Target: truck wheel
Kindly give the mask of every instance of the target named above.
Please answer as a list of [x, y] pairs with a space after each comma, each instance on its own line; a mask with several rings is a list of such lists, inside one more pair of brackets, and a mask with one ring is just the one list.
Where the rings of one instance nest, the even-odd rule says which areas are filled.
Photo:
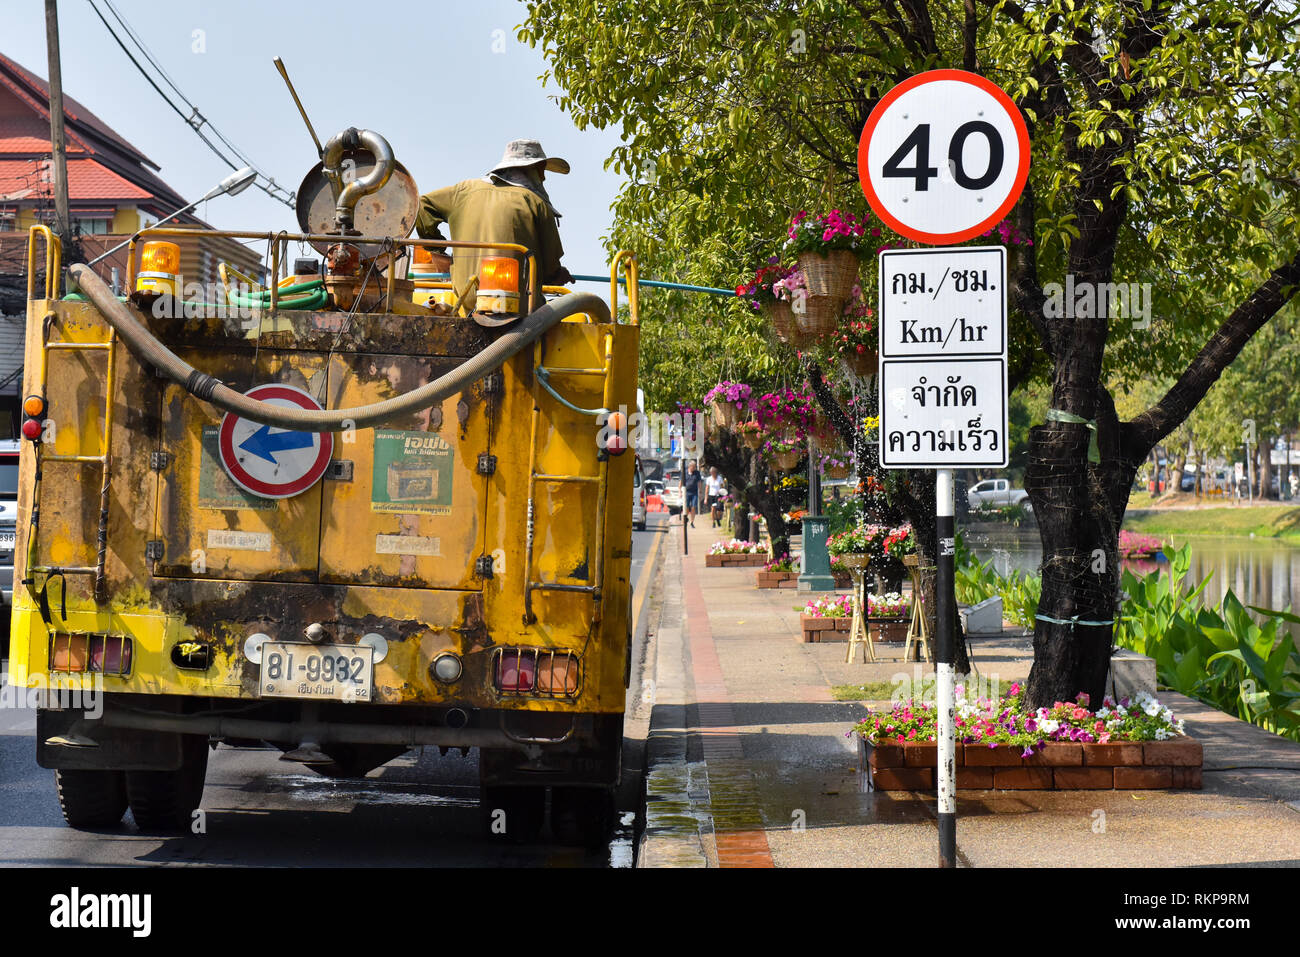
[[139, 829], [146, 832], [178, 832], [188, 830], [193, 812], [200, 804], [203, 792], [208, 758], [208, 748], [206, 736], [184, 735], [182, 739], [183, 762], [180, 768], [170, 771], [129, 771], [125, 773], [127, 797], [132, 814]]
[[124, 772], [108, 770], [55, 770], [57, 795], [62, 813], [68, 825], [77, 829], [107, 827], [120, 823], [128, 805]]
[[553, 787], [552, 792], [551, 825], [556, 840], [559, 844], [597, 849], [608, 841], [616, 822], [615, 792], [610, 788]]
[[544, 786], [487, 786], [480, 786], [480, 808], [484, 827], [490, 838], [518, 844], [535, 842], [540, 834], [545, 819], [545, 796], [546, 790]]

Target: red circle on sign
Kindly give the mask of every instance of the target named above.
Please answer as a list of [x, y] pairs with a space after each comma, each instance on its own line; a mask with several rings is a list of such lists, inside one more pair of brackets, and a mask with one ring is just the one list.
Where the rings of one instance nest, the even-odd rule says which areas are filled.
[[[891, 230], [909, 239], [932, 245], [946, 245], [961, 242], [976, 237], [1001, 221], [1014, 205], [1023, 190], [1030, 164], [1030, 142], [1028, 130], [1020, 111], [1006, 92], [983, 76], [956, 69], [940, 69], [925, 72], [911, 77], [892, 88], [873, 109], [862, 131], [858, 149], [858, 165], [860, 184], [872, 209]], [[870, 142], [877, 125], [891, 104], [908, 91], [927, 83], [946, 80], [967, 83], [978, 87], [991, 95], [1007, 113], [1013, 123], [1020, 151], [1017, 171], [1010, 193], [991, 215], [972, 227], [950, 233], [930, 233], [906, 225], [889, 212], [871, 184], [867, 159]]]
[[[286, 498], [300, 494], [315, 485], [325, 473], [332, 455], [333, 437], [331, 432], [314, 433], [320, 435], [320, 442], [316, 457], [304, 473], [288, 482], [278, 484], [267, 482], [250, 474], [237, 460], [233, 443], [233, 433], [241, 417], [228, 412], [223, 418], [219, 434], [219, 447], [220, 459], [228, 474], [239, 486], [252, 493], [265, 498]], [[294, 387], [276, 384], [269, 384], [254, 387], [244, 394], [248, 398], [263, 401], [274, 399], [286, 400], [306, 410], [319, 411], [323, 408], [308, 394]]]

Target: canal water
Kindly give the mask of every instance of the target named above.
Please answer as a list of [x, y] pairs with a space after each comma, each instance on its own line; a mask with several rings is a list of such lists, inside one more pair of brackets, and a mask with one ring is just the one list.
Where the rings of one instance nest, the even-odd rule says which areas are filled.
[[[1185, 543], [1191, 546], [1191, 563], [1187, 583], [1191, 588], [1210, 575], [1203, 593], [1203, 603], [1208, 606], [1217, 605], [1227, 591], [1231, 590], [1243, 604], [1279, 610], [1300, 605], [1300, 548], [1269, 540], [1199, 536], [1174, 536], [1173, 548]], [[962, 530], [963, 539], [981, 560], [993, 560], [994, 569], [1005, 575], [1014, 568], [1035, 575], [1043, 558], [1037, 527], [1019, 528], [981, 524]], [[1139, 576], [1158, 568], [1169, 569], [1167, 564], [1149, 560], [1126, 561], [1126, 566]]]

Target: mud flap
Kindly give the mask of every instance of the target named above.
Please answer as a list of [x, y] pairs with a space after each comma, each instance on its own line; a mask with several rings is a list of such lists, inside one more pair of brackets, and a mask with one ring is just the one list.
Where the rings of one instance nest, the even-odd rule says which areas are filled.
[[[182, 766], [182, 736], [178, 733], [104, 727], [80, 709], [53, 710], [37, 709], [37, 763], [42, 768], [64, 770], [176, 770]], [[46, 744], [48, 738], [67, 734], [75, 726], [77, 736], [86, 737], [96, 742], [98, 747], [71, 747]]]

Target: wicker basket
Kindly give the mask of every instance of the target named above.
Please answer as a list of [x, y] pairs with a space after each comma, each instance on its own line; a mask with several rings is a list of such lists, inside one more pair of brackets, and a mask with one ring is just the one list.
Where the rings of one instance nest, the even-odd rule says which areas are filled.
[[783, 300], [763, 305], [763, 312], [771, 324], [774, 333], [778, 341], [785, 344], [797, 345], [800, 339], [795, 317], [790, 302]]
[[862, 378], [875, 375], [878, 371], [878, 353], [875, 349], [860, 353], [853, 353], [846, 357], [842, 357], [842, 361], [855, 376]]
[[739, 409], [734, 403], [716, 399], [711, 402], [711, 409], [714, 427], [721, 429], [730, 429], [737, 423], [740, 417]]
[[847, 569], [860, 569], [865, 570], [870, 563], [870, 553], [844, 553], [839, 556], [841, 564]]
[[905, 566], [914, 568], [919, 567], [919, 556], [916, 552], [911, 554], [904, 555], [901, 560]]
[[774, 464], [779, 471], [788, 472], [793, 471], [797, 466], [803, 455], [802, 449], [793, 449], [789, 451], [776, 453], [771, 457]]
[[824, 477], [833, 480], [842, 480], [847, 478], [849, 473], [849, 468], [846, 466], [835, 466], [826, 468], [823, 472]]
[[765, 440], [763, 433], [759, 431], [744, 431], [740, 433], [743, 443], [752, 450], [756, 451], [761, 448]]
[[802, 252], [798, 258], [798, 267], [805, 276], [809, 298], [825, 297], [839, 302], [834, 313], [837, 317], [852, 293], [852, 288], [858, 280], [860, 263], [856, 254], [847, 250], [833, 250], [825, 254], [813, 252]]
[[798, 329], [805, 336], [811, 339], [823, 338], [834, 333], [838, 327], [838, 322], [843, 306], [843, 300], [830, 297], [808, 295], [803, 301], [803, 311], [794, 313]]

